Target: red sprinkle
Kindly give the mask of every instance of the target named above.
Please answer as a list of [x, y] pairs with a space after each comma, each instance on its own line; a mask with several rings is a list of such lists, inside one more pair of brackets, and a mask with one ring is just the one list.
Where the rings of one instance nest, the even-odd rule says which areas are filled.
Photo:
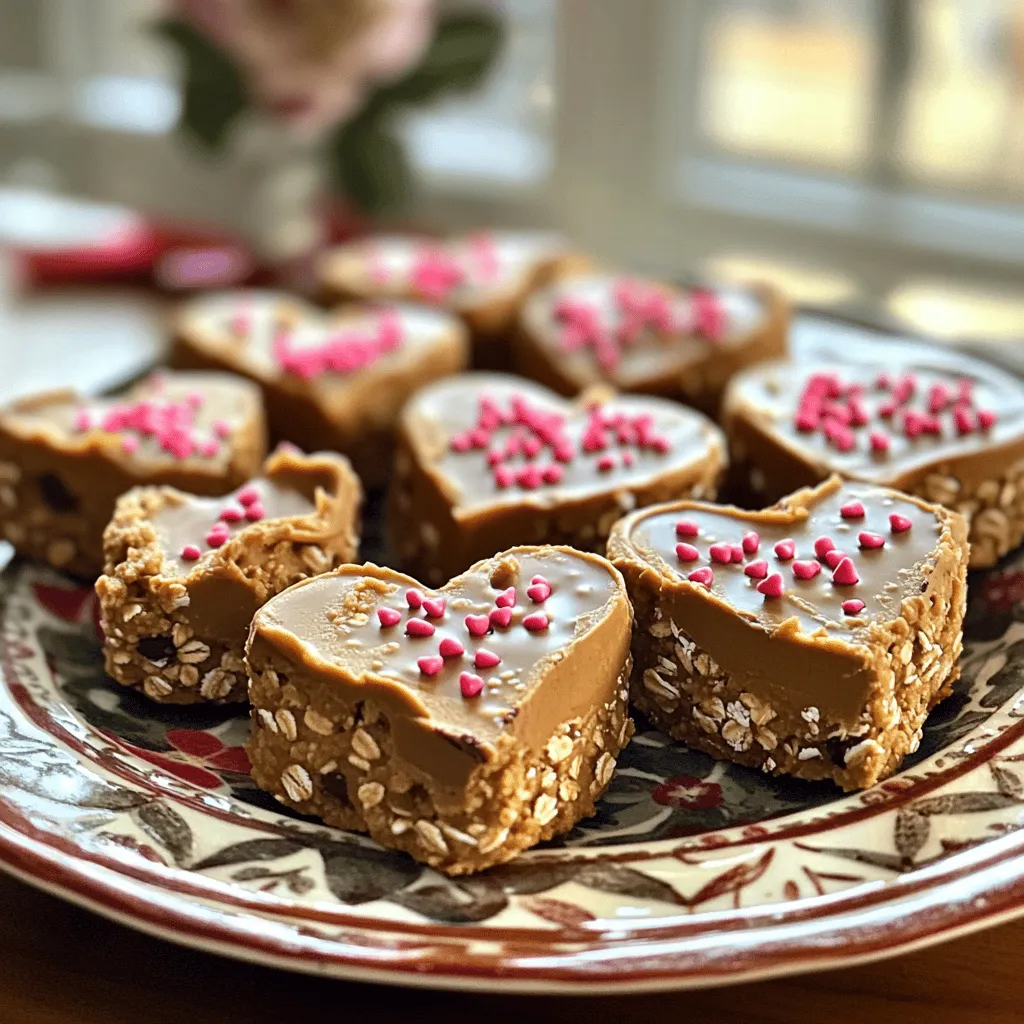
[[485, 669], [495, 667], [501, 663], [501, 659], [499, 655], [485, 649], [481, 648], [475, 652], [474, 663], [475, 667]]
[[757, 590], [767, 598], [778, 598], [782, 596], [784, 592], [784, 585], [782, 577], [780, 573], [774, 573], [757, 584]]
[[742, 564], [744, 560], [744, 551], [741, 544], [730, 544], [731, 556], [731, 562], [738, 564]]
[[432, 598], [422, 600], [422, 607], [428, 617], [435, 618], [439, 618], [444, 615], [446, 607], [446, 602], [444, 598]]
[[879, 454], [883, 454], [888, 452], [890, 448], [890, 439], [885, 433], [878, 431], [872, 431], [869, 436], [869, 440], [872, 451]]
[[761, 560], [749, 563], [744, 567], [744, 573], [749, 577], [755, 579], [764, 579], [768, 574], [768, 563], [764, 560]]
[[597, 467], [599, 471], [606, 472], [615, 468], [616, 462], [615, 457], [610, 454], [605, 454], [600, 457], [597, 462]]
[[458, 657], [462, 656], [465, 652], [463, 645], [457, 640], [451, 637], [445, 637], [440, 641], [439, 648], [439, 653], [443, 658]]
[[825, 564], [831, 569], [835, 569], [836, 567], [846, 556], [844, 552], [838, 549], [833, 549], [825, 553], [824, 560]]
[[394, 609], [386, 607], [382, 607], [377, 609], [377, 615], [382, 627], [390, 627], [395, 625], [401, 620], [401, 613]]
[[863, 531], [858, 534], [858, 541], [861, 548], [868, 549], [877, 549], [883, 547], [885, 543], [885, 538], [879, 534], [867, 531]]
[[187, 561], [193, 561], [199, 559], [202, 553], [199, 547], [190, 543], [182, 549], [181, 558]]
[[550, 484], [556, 484], [562, 481], [564, 475], [564, 471], [561, 466], [552, 464], [547, 466], [542, 470], [542, 474], [544, 482]]
[[842, 609], [845, 615], [856, 615], [863, 610], [865, 606], [864, 602], [858, 599], [848, 599], [842, 603]]
[[434, 625], [426, 620], [414, 618], [407, 620], [405, 633], [410, 636], [421, 637], [428, 637], [433, 635], [435, 631]]
[[953, 411], [953, 415], [954, 425], [958, 434], [962, 436], [973, 432], [976, 427], [975, 418], [970, 408], [965, 406], [956, 406]]
[[675, 531], [677, 536], [682, 537], [696, 537], [699, 533], [699, 526], [694, 520], [681, 519], [675, 525]]
[[699, 550], [694, 546], [688, 543], [680, 542], [675, 547], [677, 556], [681, 561], [688, 562], [696, 561], [700, 556]]
[[499, 608], [512, 608], [516, 604], [517, 596], [515, 587], [511, 586], [498, 595], [495, 601], [495, 605]]
[[247, 486], [238, 492], [236, 498], [241, 505], [248, 506], [259, 500], [259, 492], [254, 486]]
[[821, 570], [821, 566], [818, 561], [810, 560], [803, 561], [799, 560], [793, 562], [792, 567], [793, 574], [797, 579], [804, 580], [810, 580], [817, 576]]
[[511, 622], [513, 611], [511, 607], [494, 608], [490, 613], [489, 618], [490, 623], [495, 626], [507, 627]]
[[863, 504], [858, 501], [853, 501], [841, 506], [840, 513], [843, 519], [854, 519], [863, 518], [866, 514]]
[[471, 699], [478, 696], [482, 692], [484, 685], [484, 681], [482, 677], [473, 673], [467, 672], [462, 672], [459, 677], [460, 689], [462, 696], [467, 699]]
[[795, 554], [795, 541], [791, 539], [785, 539], [776, 543], [773, 550], [777, 558], [781, 560], [788, 560], [793, 558]]
[[709, 551], [710, 558], [713, 563], [728, 564], [732, 562], [732, 550], [730, 544], [721, 543], [711, 544]]
[[814, 547], [815, 555], [820, 559], [824, 559], [827, 553], [835, 548], [835, 544], [831, 538], [826, 536], [821, 536], [814, 541]]
[[[432, 676], [437, 674], [444, 668], [444, 659], [438, 655], [421, 656], [417, 661], [417, 665], [421, 673], [428, 676]], [[420, 620], [411, 620], [414, 621], [422, 621]]]
[[980, 430], [988, 430], [997, 422], [997, 415], [995, 411], [987, 409], [979, 409], [977, 413], [977, 419]]
[[702, 567], [691, 572], [687, 577], [688, 581], [704, 585], [710, 589], [714, 579], [714, 574], [712, 569], [708, 567]]
[[417, 609], [421, 607], [423, 603], [423, 595], [418, 589], [409, 589], [405, 595], [408, 606], [413, 609]]
[[477, 615], [471, 614], [466, 616], [464, 621], [468, 631], [471, 635], [477, 637], [482, 636], [489, 632], [491, 621], [488, 615]]
[[243, 517], [243, 510], [233, 506], [228, 506], [221, 511], [219, 517], [223, 521], [229, 523], [236, 523], [241, 521]]
[[536, 603], [542, 603], [547, 600], [551, 593], [551, 586], [546, 581], [532, 584], [527, 589], [527, 594], [532, 601]]
[[228, 539], [228, 533], [216, 530], [211, 528], [205, 539], [208, 546], [216, 548], [222, 546]]
[[859, 577], [852, 559], [848, 557], [843, 557], [833, 572], [832, 579], [833, 584], [842, 585], [853, 585], [859, 583]]
[[908, 517], [895, 513], [889, 515], [889, 520], [892, 532], [897, 533], [901, 533], [910, 530], [913, 522]]
[[245, 510], [245, 519], [251, 522], [257, 522], [261, 520], [265, 517], [266, 513], [264, 505], [260, 502], [252, 502]]
[[743, 536], [741, 545], [743, 551], [747, 554], [752, 554], [758, 551], [760, 539], [758, 533], [752, 531], [747, 533]]
[[528, 631], [542, 631], [547, 629], [550, 621], [547, 615], [541, 612], [536, 612], [523, 617], [522, 624]]

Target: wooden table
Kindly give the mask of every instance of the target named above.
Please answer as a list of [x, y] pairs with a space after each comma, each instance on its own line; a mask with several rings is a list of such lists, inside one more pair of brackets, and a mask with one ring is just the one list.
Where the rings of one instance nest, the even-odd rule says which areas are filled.
[[0, 1024], [263, 1024], [296, 1024], [308, 1020], [364, 1020], [379, 1024], [475, 1023], [568, 1024], [596, 1013], [609, 1024], [691, 1020], [706, 1024], [832, 1024], [926, 1021], [932, 1024], [1019, 1024], [1024, 1016], [1024, 974], [1018, 965], [1018, 950], [1024, 946], [1024, 920], [891, 961], [791, 979], [691, 993], [589, 999], [466, 995], [345, 983], [280, 972], [187, 950], [134, 932], [0, 876]]

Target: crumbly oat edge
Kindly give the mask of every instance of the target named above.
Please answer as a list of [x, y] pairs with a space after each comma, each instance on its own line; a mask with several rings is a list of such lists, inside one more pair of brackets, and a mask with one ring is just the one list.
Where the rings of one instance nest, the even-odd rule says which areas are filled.
[[721, 758], [767, 771], [812, 780], [830, 778], [847, 791], [866, 788], [894, 773], [906, 755], [918, 748], [926, 715], [948, 693], [959, 672], [958, 661], [962, 648], [962, 625], [966, 604], [967, 549], [963, 519], [943, 512], [944, 522], [926, 592], [903, 599], [899, 617], [872, 629], [868, 642], [874, 679], [857, 726], [851, 730], [826, 718], [818, 707], [779, 708], [736, 682], [714, 661], [713, 652], [698, 649], [682, 628], [661, 613], [659, 576], [637, 561], [615, 560], [624, 577], [635, 608], [631, 699], [653, 724], [676, 739]]
[[[142, 690], [151, 699], [164, 703], [239, 702], [247, 700], [247, 681], [243, 662], [245, 635], [233, 639], [197, 632], [189, 615], [189, 593], [182, 577], [164, 574], [164, 556], [150, 519], [174, 492], [171, 488], [135, 488], [121, 497], [104, 534], [106, 572], [95, 582], [104, 636], [105, 671], [120, 684]], [[234, 564], [263, 601], [303, 578], [328, 571], [355, 558], [358, 541], [355, 524], [360, 491], [351, 470], [338, 474], [338, 494], [321, 496], [316, 513], [303, 519], [321, 523], [327, 536], [324, 544], [294, 542], [276, 537], [282, 532], [280, 520], [252, 524], [217, 551], [217, 564]], [[157, 658], [148, 657], [139, 649], [140, 641], [150, 638], [165, 640]]]
[[394, 751], [388, 718], [369, 702], [348, 703], [329, 692], [311, 690], [309, 674], [285, 659], [276, 649], [256, 636], [247, 657], [252, 705], [252, 733], [248, 747], [255, 783], [288, 806], [342, 828], [367, 832], [382, 846], [401, 850], [449, 876], [470, 874], [507, 861], [537, 843], [568, 831], [576, 822], [593, 813], [595, 802], [609, 785], [618, 755], [634, 732], [627, 708], [629, 665], [620, 674], [613, 700], [557, 728], [541, 752], [531, 751], [506, 734], [499, 739], [493, 758], [473, 770], [462, 789], [441, 786], [431, 778], [428, 767], [408, 764]]

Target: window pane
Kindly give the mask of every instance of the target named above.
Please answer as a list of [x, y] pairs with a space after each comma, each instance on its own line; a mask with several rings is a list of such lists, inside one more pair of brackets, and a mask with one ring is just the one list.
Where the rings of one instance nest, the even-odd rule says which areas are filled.
[[504, 15], [506, 36], [503, 53], [486, 84], [465, 97], [453, 98], [406, 119], [405, 130], [416, 164], [426, 171], [448, 175], [527, 183], [543, 180], [552, 162], [550, 139], [554, 105], [553, 74], [557, 4], [552, 0], [506, 0], [500, 5], [480, 0], [475, 4], [460, 4], [499, 11]]
[[867, 0], [713, 0], [706, 26], [703, 51], [704, 72], [699, 95], [699, 121], [703, 137], [715, 147], [742, 155], [845, 168], [856, 166], [868, 156], [875, 54], [873, 35], [873, 5]]
[[918, 0], [913, 5], [915, 42], [910, 77], [905, 95], [898, 156], [905, 171], [923, 178], [951, 185], [1024, 188], [1024, 2], [1018, 0]]

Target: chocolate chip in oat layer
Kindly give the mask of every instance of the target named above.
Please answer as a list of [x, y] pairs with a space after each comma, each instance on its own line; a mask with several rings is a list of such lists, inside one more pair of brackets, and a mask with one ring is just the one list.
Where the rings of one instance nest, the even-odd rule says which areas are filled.
[[175, 648], [171, 637], [165, 636], [151, 636], [140, 639], [138, 646], [139, 653], [149, 661], [156, 662], [170, 657], [175, 654]]
[[79, 501], [76, 495], [71, 492], [60, 477], [52, 473], [45, 473], [38, 478], [38, 485], [40, 493], [45, 503], [54, 511], [60, 513], [69, 513], [77, 511], [79, 507]]
[[346, 777], [340, 773], [332, 773], [325, 776], [323, 781], [323, 785], [326, 792], [334, 798], [342, 805], [348, 807], [352, 807], [351, 798], [348, 791], [348, 787]]

